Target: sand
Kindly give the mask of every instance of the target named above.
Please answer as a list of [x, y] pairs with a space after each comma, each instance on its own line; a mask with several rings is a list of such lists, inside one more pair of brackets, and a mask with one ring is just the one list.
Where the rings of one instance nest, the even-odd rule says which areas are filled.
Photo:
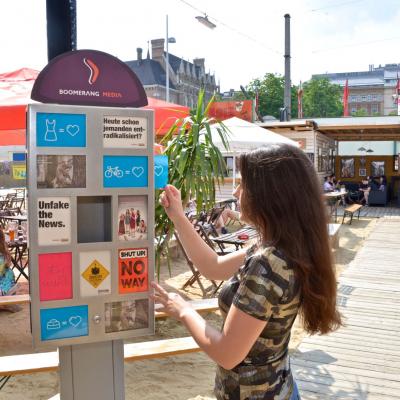
[[[139, 399], [144, 400], [165, 399], [184, 400], [205, 400], [216, 399], [213, 395], [213, 388], [215, 364], [202, 353], [192, 354], [131, 363], [125, 363], [125, 376], [126, 396], [127, 400]], [[24, 354], [33, 352], [31, 341], [29, 321], [29, 307], [25, 305], [14, 309], [0, 308], [0, 355]], [[1, 400], [47, 400], [59, 392], [58, 373], [39, 373], [37, 374], [12, 377], [0, 393]], [[354, 259], [357, 252], [375, 224], [377, 219], [365, 219], [353, 220], [352, 225], [341, 225], [339, 247], [334, 253], [337, 275]], [[190, 299], [202, 298], [200, 290], [195, 285], [184, 291], [180, 290], [183, 283], [190, 275], [188, 267], [181, 257], [173, 262], [172, 277], [165, 266], [161, 273], [161, 283], [167, 288], [176, 290], [184, 297]], [[177, 322], [169, 318], [156, 323], [156, 335], [135, 340], [138, 341], [187, 336], [187, 331]], [[290, 351], [294, 351], [306, 335], [297, 320], [291, 334]], [[206, 319], [215, 326], [220, 326], [220, 317], [217, 312], [205, 315]], [[28, 287], [26, 282], [20, 285], [20, 293], [27, 293]], [[203, 282], [208, 285], [207, 281]]]

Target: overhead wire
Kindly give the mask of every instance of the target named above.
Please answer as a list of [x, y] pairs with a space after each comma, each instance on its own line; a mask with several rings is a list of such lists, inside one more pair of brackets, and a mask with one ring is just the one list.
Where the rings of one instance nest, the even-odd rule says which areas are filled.
[[388, 41], [400, 39], [400, 35], [395, 37], [387, 38], [383, 39], [379, 39], [365, 42], [350, 44], [345, 44], [340, 46], [323, 49], [315, 50], [312, 51], [312, 53], [319, 53], [334, 50], [343, 49], [341, 48], [351, 47], [362, 46], [374, 43], [378, 43]]
[[366, 1], [364, 0], [352, 0], [344, 2], [327, 5], [319, 8], [309, 10], [309, 12], [315, 12], [323, 10], [330, 8], [335, 8], [350, 4], [362, 2]]

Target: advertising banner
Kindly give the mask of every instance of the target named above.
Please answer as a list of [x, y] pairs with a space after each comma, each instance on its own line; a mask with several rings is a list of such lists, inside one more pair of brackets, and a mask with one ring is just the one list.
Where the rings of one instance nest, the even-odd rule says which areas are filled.
[[13, 179], [18, 180], [25, 180], [26, 178], [26, 165], [15, 165], [15, 163], [12, 167], [12, 171]]
[[232, 117], [237, 117], [241, 119], [245, 120], [249, 122], [254, 122], [253, 111], [253, 100], [242, 100], [238, 101], [232, 101], [214, 102], [211, 106], [209, 112], [209, 116], [215, 118], [219, 120], [224, 120], [228, 119]]

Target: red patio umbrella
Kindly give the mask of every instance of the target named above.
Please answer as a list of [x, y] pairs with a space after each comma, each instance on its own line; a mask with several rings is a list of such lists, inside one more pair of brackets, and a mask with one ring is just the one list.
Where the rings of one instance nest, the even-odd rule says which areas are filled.
[[39, 72], [28, 68], [23, 68], [16, 71], [0, 74], [0, 146], [11, 145], [25, 145], [26, 141], [26, 106], [30, 101], [30, 93], [34, 82]]
[[[33, 102], [30, 98], [31, 90], [39, 71], [27, 68], [23, 68], [16, 71], [0, 74], [0, 146], [11, 145], [26, 145], [26, 105]], [[164, 135], [176, 120], [189, 115], [189, 108], [149, 97], [149, 105], [143, 108], [149, 109], [153, 109], [155, 113], [155, 131], [156, 135]]]

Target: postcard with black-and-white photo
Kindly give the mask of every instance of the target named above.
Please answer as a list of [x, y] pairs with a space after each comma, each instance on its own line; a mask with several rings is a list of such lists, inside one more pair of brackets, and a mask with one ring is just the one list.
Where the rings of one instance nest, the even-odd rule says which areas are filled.
[[83, 155], [37, 155], [37, 189], [60, 188], [86, 188], [86, 157]]
[[117, 332], [131, 330], [143, 329], [149, 327], [149, 299], [137, 299], [135, 300], [131, 300], [107, 303], [105, 305], [105, 333]]

